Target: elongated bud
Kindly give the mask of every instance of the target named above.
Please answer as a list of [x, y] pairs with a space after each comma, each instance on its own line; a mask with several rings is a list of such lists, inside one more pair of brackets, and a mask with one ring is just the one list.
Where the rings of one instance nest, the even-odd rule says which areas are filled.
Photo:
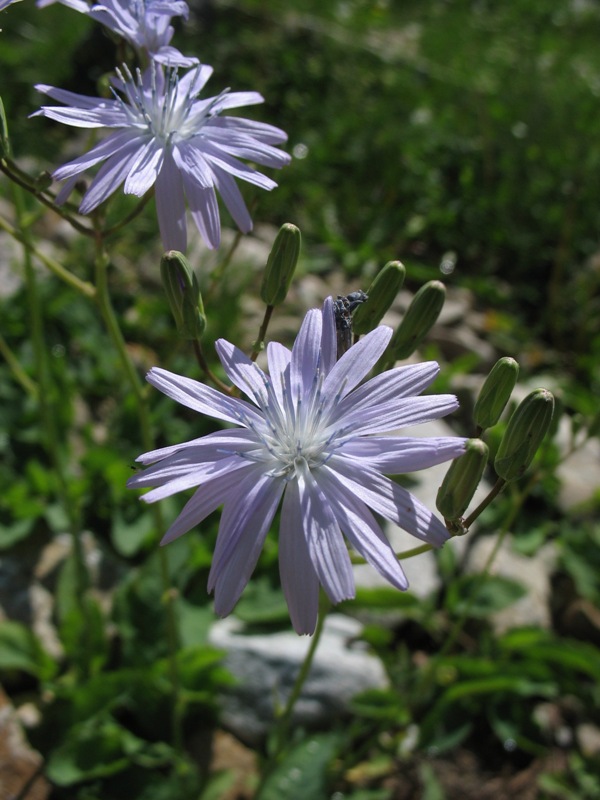
[[520, 367], [514, 358], [505, 357], [498, 360], [490, 372], [483, 385], [476, 402], [473, 413], [475, 424], [482, 430], [492, 427], [498, 422], [516, 384]]
[[478, 486], [488, 459], [488, 446], [479, 439], [469, 439], [466, 444], [466, 450], [464, 454], [452, 462], [437, 493], [436, 504], [438, 511], [448, 520], [457, 520], [463, 516]]
[[163, 285], [176, 325], [179, 334], [182, 338], [191, 340], [200, 338], [205, 330], [206, 322], [202, 299], [196, 277], [189, 263], [183, 254], [178, 251], [173, 250], [165, 253], [162, 258], [160, 268]]
[[380, 270], [367, 291], [368, 300], [357, 309], [353, 317], [353, 330], [355, 334], [361, 335], [367, 333], [376, 327], [392, 304], [405, 279], [406, 269], [400, 261], [390, 261]]
[[519, 478], [525, 471], [531, 462], [551, 424], [554, 408], [554, 398], [551, 392], [543, 388], [539, 388], [530, 393], [519, 405], [510, 419], [497, 451], [494, 466], [497, 474], [507, 482]]
[[261, 289], [261, 297], [264, 303], [271, 306], [275, 306], [283, 302], [289, 289], [299, 256], [301, 243], [301, 234], [299, 229], [291, 223], [286, 223], [280, 228], [268, 258]]
[[397, 360], [406, 358], [414, 352], [436, 321], [444, 304], [446, 293], [445, 287], [440, 281], [434, 280], [423, 285], [415, 295], [406, 312], [402, 321], [392, 337], [389, 347], [390, 354]]

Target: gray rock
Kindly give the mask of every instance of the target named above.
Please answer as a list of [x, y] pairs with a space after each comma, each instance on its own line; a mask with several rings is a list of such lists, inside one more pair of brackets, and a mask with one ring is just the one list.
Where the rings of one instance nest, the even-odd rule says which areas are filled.
[[[270, 634], [245, 635], [243, 623], [231, 617], [218, 621], [212, 628], [209, 639], [211, 644], [226, 651], [225, 664], [237, 680], [237, 684], [223, 698], [221, 722], [244, 742], [254, 745], [260, 742], [268, 731], [273, 720], [275, 707], [284, 707], [311, 641], [310, 637], [299, 637], [293, 631]], [[382, 688], [388, 684], [382, 663], [367, 652], [363, 643], [356, 641], [362, 626], [357, 621], [343, 615], [333, 614], [328, 617], [310, 672], [294, 711], [293, 725], [316, 727], [342, 715], [347, 710], [350, 699], [360, 692], [372, 688]]]

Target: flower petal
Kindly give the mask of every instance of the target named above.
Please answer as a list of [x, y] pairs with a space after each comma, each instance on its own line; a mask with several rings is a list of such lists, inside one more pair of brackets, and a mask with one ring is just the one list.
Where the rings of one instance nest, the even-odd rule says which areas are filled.
[[440, 437], [424, 438], [391, 436], [387, 437], [356, 438], [344, 444], [338, 452], [344, 457], [349, 456], [361, 460], [367, 461], [370, 467], [387, 474], [398, 474], [412, 472], [430, 467], [458, 457], [464, 453], [467, 439], [459, 437]]
[[216, 186], [223, 199], [228, 210], [238, 227], [243, 233], [247, 233], [251, 231], [253, 227], [253, 223], [240, 191], [231, 175], [216, 167], [213, 167], [213, 174]]
[[319, 581], [311, 560], [302, 525], [302, 516], [298, 488], [295, 480], [287, 483], [282, 506], [279, 533], [279, 567], [281, 584], [287, 603], [293, 627], [298, 634], [313, 634], [316, 626], [318, 612], [319, 590]]
[[318, 482], [328, 499], [344, 533], [355, 550], [387, 580], [398, 589], [405, 591], [408, 587], [408, 581], [392, 547], [366, 505], [357, 498], [352, 491], [347, 491], [344, 486], [334, 481], [327, 472], [319, 472]]
[[244, 392], [259, 406], [264, 405], [268, 402], [267, 389], [268, 378], [256, 363], [247, 356], [238, 348], [224, 339], [219, 339], [215, 344], [215, 348], [228, 377], [236, 386]]
[[165, 250], [178, 250], [185, 253], [187, 242], [185, 200], [181, 176], [173, 160], [171, 153], [166, 150], [162, 167], [157, 177], [155, 191], [156, 206], [162, 243]]
[[123, 151], [134, 152], [139, 149], [139, 135], [128, 131], [119, 131], [108, 136], [89, 151], [81, 156], [65, 164], [55, 170], [52, 176], [57, 180], [63, 180], [79, 174], [109, 157], [115, 156]]
[[223, 430], [181, 443], [153, 450], [139, 456], [136, 461], [144, 465], [154, 463], [190, 448], [195, 448], [206, 445], [206, 452], [211, 460], [216, 460], [220, 453], [222, 457], [257, 447], [257, 440], [250, 432], [244, 429], [235, 428]]
[[327, 376], [335, 364], [337, 359], [337, 337], [334, 313], [333, 308], [333, 300], [329, 295], [324, 302], [322, 312], [321, 362], [322, 375]]
[[232, 610], [253, 572], [266, 536], [280, 500], [285, 484], [283, 480], [278, 480], [265, 475], [262, 466], [254, 469], [241, 480], [225, 502], [208, 582], [208, 590], [215, 593], [215, 612], [223, 617]]
[[88, 214], [103, 202], [121, 186], [137, 157], [139, 146], [138, 142], [132, 141], [129, 146], [125, 147], [117, 154], [111, 157], [103, 164], [84, 195], [79, 208], [80, 214]]
[[379, 326], [363, 337], [346, 352], [342, 356], [336, 363], [328, 374], [323, 387], [323, 393], [342, 398], [355, 388], [376, 363], [384, 352], [393, 333], [392, 329], [386, 326]]
[[302, 524], [311, 560], [320, 582], [331, 601], [337, 603], [354, 597], [355, 593], [354, 579], [349, 555], [338, 524], [326, 497], [320, 489], [310, 471], [306, 469], [297, 479]]
[[166, 545], [193, 528], [221, 505], [229, 494], [239, 483], [242, 469], [250, 469], [253, 465], [245, 465], [240, 461], [240, 469], [226, 471], [218, 475], [198, 488], [192, 497], [184, 507], [182, 511], [167, 531], [159, 544]]
[[320, 351], [322, 327], [322, 316], [319, 310], [313, 309], [306, 314], [292, 349], [290, 365], [290, 384], [291, 394], [294, 404], [299, 400], [304, 400], [313, 387], [317, 376], [317, 370], [320, 360]]
[[363, 406], [355, 411], [350, 411], [329, 426], [333, 429], [338, 429], [343, 426], [343, 430], [358, 436], [381, 433], [428, 422], [445, 416], [458, 409], [458, 401], [454, 395], [431, 395], [422, 397], [402, 398], [375, 405], [369, 408]]
[[137, 159], [131, 168], [124, 185], [124, 193], [131, 194], [142, 197], [155, 183], [162, 166], [164, 158], [164, 148], [154, 137], [141, 148]]
[[449, 537], [448, 531], [440, 520], [404, 488], [364, 464], [359, 466], [342, 457], [334, 456], [321, 469], [326, 470], [337, 485], [353, 493], [373, 510], [418, 538], [435, 546], [441, 546]]
[[222, 393], [192, 379], [187, 378], [154, 366], [147, 374], [146, 380], [166, 395], [187, 407], [209, 416], [246, 427], [254, 425], [264, 427], [263, 419], [249, 403], [236, 398], [231, 398]]

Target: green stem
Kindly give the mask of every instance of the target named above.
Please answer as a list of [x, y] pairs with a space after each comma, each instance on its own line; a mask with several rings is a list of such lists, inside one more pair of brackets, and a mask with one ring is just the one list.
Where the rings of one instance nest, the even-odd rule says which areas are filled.
[[39, 262], [60, 279], [88, 298], [93, 299], [95, 295], [95, 289], [93, 285], [80, 279], [64, 267], [58, 262], [48, 256], [35, 247], [26, 233], [17, 229], [0, 216], [0, 228], [6, 232], [13, 238], [21, 243], [28, 253], [35, 257]]
[[[145, 450], [154, 450], [154, 443], [148, 397], [129, 355], [110, 297], [107, 272], [108, 258], [104, 248], [102, 231], [98, 231], [95, 239], [96, 247], [95, 269], [96, 275], [96, 299], [110, 337], [115, 347], [137, 404], [143, 446]], [[176, 611], [176, 596], [170, 585], [168, 555], [165, 548], [159, 548], [159, 557], [163, 597], [165, 605], [168, 655], [172, 697], [172, 736], [174, 747], [181, 752], [183, 747], [182, 714], [182, 706], [178, 665], [177, 667], [178, 629]], [[162, 533], [165, 528], [160, 505], [152, 505], [152, 512], [157, 532]]]
[[452, 648], [460, 635], [481, 587], [487, 578], [494, 561], [507, 534], [510, 530], [530, 491], [537, 481], [538, 477], [534, 472], [523, 491], [514, 497], [512, 507], [501, 528], [491, 551], [478, 578], [472, 588], [462, 613], [452, 628], [436, 658], [437, 660], [444, 657]]
[[27, 374], [23, 369], [17, 358], [2, 335], [0, 333], [0, 352], [4, 357], [15, 379], [28, 394], [35, 399], [39, 399], [39, 390], [38, 386]]
[[149, 201], [153, 196], [153, 191], [149, 191], [126, 217], [118, 223], [109, 228], [105, 229], [103, 235], [106, 238], [121, 230], [132, 222], [143, 210]]
[[324, 623], [330, 607], [330, 603], [322, 591], [319, 606], [319, 613], [316, 628], [303, 662], [301, 666], [285, 706], [277, 720], [273, 734], [273, 749], [267, 766], [263, 773], [256, 797], [260, 796], [260, 791], [267, 777], [273, 770], [279, 761], [284, 750], [294, 709], [310, 671], [324, 628]]
[[14, 184], [32, 194], [38, 201], [52, 210], [68, 222], [78, 232], [90, 237], [94, 235], [94, 231], [90, 228], [80, 223], [70, 214], [68, 210], [56, 204], [53, 197], [48, 197], [46, 192], [40, 190], [27, 174], [22, 172], [14, 163], [0, 158], [0, 171], [4, 172]]
[[274, 308], [272, 305], [267, 305], [263, 319], [259, 331], [257, 339], [253, 347], [253, 350], [250, 357], [252, 361], [255, 361], [262, 349], [266, 335], [266, 334]]
[[499, 477], [496, 482], [488, 494], [468, 517], [462, 523], [464, 529], [468, 529], [479, 516], [492, 501], [502, 490], [506, 484], [505, 480]]
[[193, 347], [196, 359], [201, 369], [208, 379], [212, 381], [215, 386], [225, 393], [230, 394], [232, 393], [232, 388], [219, 379], [211, 370], [205, 357], [199, 340], [193, 340]]
[[64, 463], [62, 440], [58, 433], [56, 425], [57, 409], [57, 396], [52, 380], [44, 337], [44, 323], [36, 276], [31, 257], [33, 249], [30, 232], [25, 223], [24, 198], [18, 186], [13, 185], [12, 190], [18, 229], [18, 239], [23, 243], [23, 259], [28, 299], [31, 317], [31, 334], [38, 384], [37, 394], [44, 437], [44, 444], [57, 480], [57, 494], [69, 521], [69, 532], [71, 536], [75, 569], [75, 593], [82, 610], [83, 619], [82, 640], [82, 665], [84, 677], [88, 677], [90, 670], [91, 644], [89, 640], [92, 628], [90, 623], [86, 595], [89, 584], [89, 577], [81, 540], [79, 534], [79, 516], [76, 502], [71, 496]]

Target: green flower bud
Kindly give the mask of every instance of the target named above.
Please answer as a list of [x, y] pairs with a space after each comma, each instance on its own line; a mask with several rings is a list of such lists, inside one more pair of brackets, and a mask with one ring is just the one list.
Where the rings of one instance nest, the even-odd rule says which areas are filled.
[[446, 295], [445, 286], [439, 281], [435, 280], [425, 283], [414, 296], [400, 324], [393, 335], [389, 346], [389, 350], [394, 359], [398, 360], [406, 358], [414, 352], [430, 330], [437, 319], [443, 306]]
[[206, 327], [206, 319], [201, 295], [196, 277], [188, 261], [182, 253], [174, 250], [165, 253], [162, 258], [160, 267], [163, 286], [180, 336], [185, 339], [193, 340], [201, 337]]
[[436, 504], [438, 510], [446, 520], [457, 520], [463, 516], [478, 486], [488, 459], [488, 446], [479, 439], [469, 439], [466, 444], [466, 450], [464, 454], [452, 462], [437, 493]]
[[45, 170], [38, 174], [38, 175], [35, 179], [35, 188], [39, 191], [44, 191], [50, 188], [52, 184], [53, 180], [52, 176], [49, 172]]
[[368, 297], [367, 301], [356, 309], [353, 316], [353, 333], [360, 335], [365, 334], [377, 327], [386, 312], [392, 304], [405, 279], [406, 269], [400, 261], [390, 261], [382, 268], [373, 281], [366, 293]]
[[511, 417], [501, 441], [495, 459], [494, 465], [497, 475], [506, 481], [511, 481], [520, 477], [525, 471], [531, 462], [551, 424], [554, 408], [554, 398], [551, 392], [543, 388], [539, 388], [530, 393], [519, 405]]
[[268, 258], [261, 289], [261, 297], [264, 303], [270, 306], [275, 306], [283, 302], [288, 292], [300, 252], [301, 240], [300, 230], [294, 225], [290, 223], [286, 223], [280, 228]]
[[519, 370], [518, 364], [513, 358], [505, 357], [497, 361], [485, 381], [475, 404], [473, 415], [475, 423], [482, 431], [495, 425], [498, 421], [508, 401], [517, 381]]

